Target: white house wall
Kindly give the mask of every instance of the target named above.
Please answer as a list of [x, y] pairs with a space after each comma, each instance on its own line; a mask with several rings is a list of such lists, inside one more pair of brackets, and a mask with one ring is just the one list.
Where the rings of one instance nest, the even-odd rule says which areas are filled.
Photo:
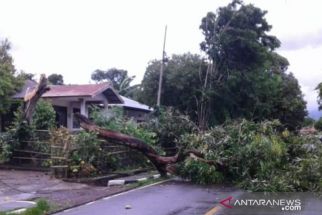
[[73, 130], [73, 109], [76, 108], [80, 110], [81, 114], [88, 116], [88, 112], [89, 106], [86, 102], [101, 102], [106, 107], [108, 107], [108, 103], [107, 98], [102, 94], [100, 94], [94, 97], [67, 97], [49, 98], [45, 98], [45, 100], [49, 101], [52, 105], [57, 106], [66, 107], [67, 109], [67, 127], [69, 130]]

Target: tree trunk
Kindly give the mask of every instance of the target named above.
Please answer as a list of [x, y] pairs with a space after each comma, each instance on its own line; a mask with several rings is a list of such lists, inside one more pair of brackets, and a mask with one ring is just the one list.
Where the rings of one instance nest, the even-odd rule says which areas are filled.
[[46, 76], [42, 74], [40, 78], [39, 84], [37, 86], [33, 91], [25, 95], [24, 100], [23, 115], [23, 119], [25, 119], [29, 125], [31, 122], [33, 113], [34, 113], [36, 105], [41, 96], [50, 89], [47, 85], [47, 80]]
[[193, 156], [193, 158], [198, 159], [211, 165], [215, 165], [219, 170], [223, 167], [220, 163], [213, 161], [209, 161], [204, 159], [202, 154], [195, 150], [188, 150], [186, 151], [180, 150], [176, 155], [167, 157], [165, 156], [160, 156], [155, 149], [150, 146], [141, 140], [131, 136], [118, 132], [102, 128], [96, 125], [92, 122], [86, 117], [76, 112], [75, 116], [79, 119], [81, 127], [88, 131], [95, 132], [103, 139], [116, 141], [118, 144], [123, 145], [140, 152], [148, 159], [149, 159], [158, 171], [161, 176], [166, 176], [168, 172], [172, 174], [176, 172], [175, 164], [184, 160], [189, 156]]

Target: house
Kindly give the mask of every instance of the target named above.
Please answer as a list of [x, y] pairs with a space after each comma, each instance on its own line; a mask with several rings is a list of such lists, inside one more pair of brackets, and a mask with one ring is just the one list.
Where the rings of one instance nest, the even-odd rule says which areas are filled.
[[[139, 103], [135, 101], [119, 95], [117, 91], [114, 90], [109, 83], [100, 83], [96, 84], [70, 85], [50, 85], [50, 90], [43, 94], [42, 98], [51, 103], [56, 112], [56, 121], [58, 125], [63, 126], [70, 130], [79, 129], [79, 124], [74, 118], [73, 113], [80, 113], [86, 116], [89, 116], [90, 106], [93, 105], [97, 105], [101, 108], [108, 108], [112, 106], [118, 106], [123, 107], [125, 115], [130, 118], [133, 118], [139, 122], [144, 120], [146, 114], [152, 111], [148, 106]], [[24, 85], [21, 91], [14, 95], [12, 99], [22, 100], [27, 93], [32, 91], [37, 86], [37, 82], [31, 80], [27, 80]]]
[[123, 110], [124, 114], [126, 117], [135, 119], [137, 122], [141, 122], [145, 121], [148, 114], [154, 109], [144, 104], [140, 103], [136, 101], [123, 96], [120, 96], [124, 103], [120, 104], [110, 104], [110, 106], [114, 106], [123, 107]]

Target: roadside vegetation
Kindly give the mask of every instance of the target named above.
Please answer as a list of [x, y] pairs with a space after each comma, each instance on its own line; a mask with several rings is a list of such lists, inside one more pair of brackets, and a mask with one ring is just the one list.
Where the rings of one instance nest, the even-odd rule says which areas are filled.
[[[156, 166], [152, 161], [160, 161], [163, 165], [162, 173], [173, 172], [196, 183], [205, 184], [232, 183], [248, 190], [257, 191], [322, 191], [322, 145], [318, 133], [300, 134], [300, 129], [305, 126], [322, 130], [322, 119], [315, 122], [307, 117], [306, 103], [297, 80], [288, 70], [289, 61], [275, 51], [282, 43], [270, 33], [272, 27], [265, 19], [266, 11], [238, 0], [234, 0], [229, 5], [220, 8], [215, 12], [209, 12], [202, 18], [200, 28], [205, 38], [199, 45], [205, 56], [188, 53], [169, 57], [163, 62], [155, 59], [148, 64], [141, 86], [130, 86], [133, 77], [129, 77], [126, 70], [111, 69], [107, 71], [96, 70], [91, 77], [97, 82], [108, 80], [123, 94], [155, 107], [155, 109], [144, 123], [137, 123], [130, 119], [124, 118], [121, 109], [102, 110], [94, 107], [89, 118], [94, 124], [88, 123], [88, 128], [72, 136], [65, 128], [56, 128], [53, 109], [50, 104], [40, 100], [35, 110], [33, 123], [29, 124], [22, 119], [20, 108], [15, 115], [15, 120], [7, 133], [0, 136], [0, 161], [4, 162], [9, 160], [13, 149], [25, 149], [29, 147], [45, 152], [49, 150], [48, 146], [40, 144], [36, 129], [50, 129], [50, 144], [60, 143], [67, 150], [68, 164], [68, 176], [73, 177], [87, 177], [100, 175], [125, 167], [123, 162], [111, 155], [121, 152], [108, 150], [107, 145], [119, 146], [122, 139], [133, 141], [125, 146], [132, 149], [128, 154], [129, 162], [141, 167]], [[158, 87], [159, 71], [161, 63], [165, 63], [164, 81], [162, 95], [162, 107], [156, 107], [156, 98]], [[108, 130], [124, 138], [104, 139], [102, 133]], [[0, 94], [5, 102], [0, 105], [0, 113], [8, 110], [7, 95]], [[322, 110], [322, 83], [316, 89], [319, 93], [318, 102]], [[63, 78], [54, 75], [51, 82], [63, 84]], [[1, 64], [11, 69], [12, 63], [10, 59]], [[10, 85], [15, 81], [14, 75], [10, 73]], [[36, 140], [34, 145], [28, 144], [28, 140]], [[7, 52], [8, 48], [4, 42], [2, 49]], [[10, 91], [9, 95], [14, 92], [14, 87], [9, 87]], [[4, 88], [0, 81], [0, 89]], [[142, 154], [135, 152], [137, 148]]]

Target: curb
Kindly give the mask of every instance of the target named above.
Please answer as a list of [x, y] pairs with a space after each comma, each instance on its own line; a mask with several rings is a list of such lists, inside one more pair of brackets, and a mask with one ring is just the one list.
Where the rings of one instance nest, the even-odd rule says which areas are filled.
[[145, 177], [137, 179], [130, 180], [132, 179], [126, 180], [109, 180], [107, 184], [107, 186], [120, 186], [126, 184], [136, 183], [146, 181], [149, 179], [155, 179], [160, 178], [160, 174], [156, 174], [148, 177]]
[[29, 206], [16, 206], [15, 208], [9, 209], [6, 211], [0, 211], [2, 212], [12, 214], [19, 214], [25, 211], [26, 209], [36, 206], [36, 202], [32, 201], [18, 200], [17, 201], [13, 201], [5, 203], [0, 204], [1, 205], [11, 204], [18, 203], [22, 203], [29, 204]]

